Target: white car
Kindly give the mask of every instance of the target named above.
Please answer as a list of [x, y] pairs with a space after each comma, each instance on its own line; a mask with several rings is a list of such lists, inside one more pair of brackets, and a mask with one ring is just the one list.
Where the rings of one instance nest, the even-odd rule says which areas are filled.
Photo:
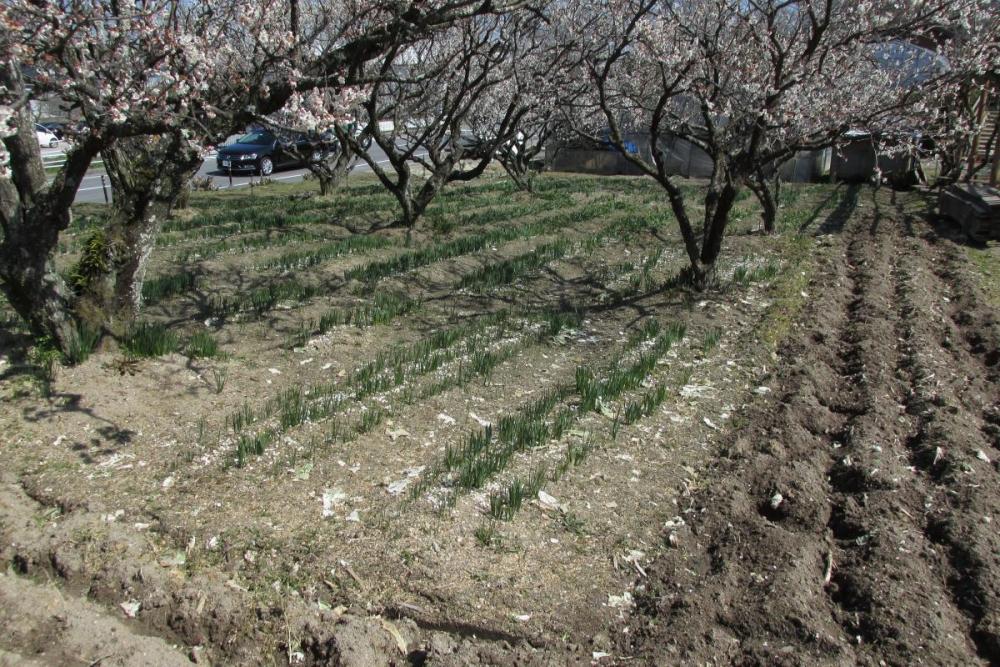
[[55, 148], [57, 147], [59, 141], [57, 137], [42, 126], [36, 124], [36, 133], [39, 144], [44, 147]]

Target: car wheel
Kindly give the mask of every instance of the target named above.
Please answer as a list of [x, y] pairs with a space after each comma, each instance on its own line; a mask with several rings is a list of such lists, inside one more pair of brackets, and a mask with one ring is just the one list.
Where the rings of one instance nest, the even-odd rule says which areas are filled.
[[273, 173], [274, 167], [272, 160], [268, 157], [263, 157], [259, 160], [258, 169], [260, 176], [268, 176]]
[[50, 143], [49, 146], [51, 148], [56, 148], [58, 145], [58, 141], [57, 139], [53, 139]]

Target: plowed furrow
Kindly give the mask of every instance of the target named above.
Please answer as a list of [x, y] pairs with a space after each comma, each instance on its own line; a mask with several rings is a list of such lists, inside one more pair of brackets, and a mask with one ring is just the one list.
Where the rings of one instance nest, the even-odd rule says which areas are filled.
[[734, 434], [696, 499], [689, 543], [664, 553], [650, 569], [649, 592], [640, 600], [638, 629], [622, 649], [639, 658], [747, 664], [785, 664], [790, 653], [801, 664], [1000, 664], [997, 639], [1000, 575], [996, 564], [1000, 548], [992, 521], [997, 515], [995, 429], [1000, 428], [991, 356], [981, 346], [996, 334], [989, 316], [977, 310], [976, 294], [957, 276], [964, 269], [942, 240], [922, 238], [923, 224], [883, 205], [885, 194], [877, 193], [846, 223], [808, 292], [816, 295], [803, 317], [799, 334], [784, 347], [780, 364], [769, 385], [775, 390], [746, 413], [747, 429]]
[[968, 284], [946, 282], [961, 271], [939, 271], [937, 259], [952, 252], [937, 246], [951, 242], [942, 240], [929, 245], [925, 239], [911, 238], [902, 254], [905, 277], [902, 292], [908, 353], [904, 362], [913, 386], [907, 407], [917, 424], [915, 435], [907, 442], [912, 463], [928, 481], [929, 488], [924, 501], [925, 533], [946, 560], [943, 569], [955, 604], [971, 620], [969, 634], [981, 659], [996, 665], [1000, 660], [1000, 545], [992, 520], [1000, 510], [996, 493], [998, 453], [990, 419], [996, 408], [998, 396], [997, 385], [987, 376], [992, 372], [988, 360], [973, 347], [952, 342], [990, 335], [988, 317], [964, 317], [951, 311], [951, 299], [943, 300], [943, 317], [936, 294], [962, 292], [968, 312], [977, 312], [979, 300]]
[[[953, 604], [948, 581], [940, 576], [941, 559], [924, 533], [920, 505], [927, 483], [906, 466], [905, 444], [913, 434], [914, 424], [903, 408], [909, 391], [906, 373], [899, 372], [900, 351], [897, 282], [900, 276], [897, 226], [885, 223], [876, 212], [873, 218], [856, 220], [848, 229], [847, 259], [855, 296], [842, 337], [848, 342], [842, 350], [845, 383], [855, 388], [858, 412], [846, 425], [828, 471], [832, 489], [831, 531], [835, 545], [831, 581], [827, 589], [837, 608], [836, 616], [847, 633], [858, 645], [858, 652], [876, 663], [886, 653], [906, 662], [919, 662], [928, 652], [947, 662], [964, 662], [972, 649], [968, 621]], [[920, 582], [913, 586], [897, 585], [902, 581]]]

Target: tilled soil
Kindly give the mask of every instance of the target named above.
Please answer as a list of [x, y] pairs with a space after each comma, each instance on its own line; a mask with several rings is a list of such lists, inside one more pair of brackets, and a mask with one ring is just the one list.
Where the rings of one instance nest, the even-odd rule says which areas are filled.
[[1000, 516], [998, 416], [1000, 328], [967, 270], [961, 250], [902, 205], [885, 211], [887, 197], [864, 190], [857, 210], [837, 235], [835, 250], [826, 256], [809, 292], [815, 294], [800, 328], [785, 344], [770, 384], [773, 391], [744, 415], [748, 427], [731, 435], [678, 534], [677, 544], [649, 568], [649, 585], [618, 646], [622, 653], [643, 664], [999, 664], [1000, 656], [1000, 543], [995, 522]]
[[[321, 456], [301, 480], [275, 461], [195, 475], [172, 448], [183, 429], [185, 398], [205, 397], [194, 368], [170, 357], [114, 384], [131, 398], [80, 399], [76, 415], [54, 415], [28, 401], [20, 404], [26, 434], [9, 445], [11, 467], [0, 471], [0, 558], [9, 571], [0, 580], [0, 664], [334, 664], [353, 665], [778, 664], [1000, 664], [1000, 541], [996, 534], [1000, 448], [1000, 327], [968, 268], [963, 249], [925, 219], [922, 198], [853, 188], [819, 231], [818, 270], [801, 296], [806, 301], [776, 359], [758, 340], [770, 300], [753, 291], [711, 294], [696, 304], [650, 301], [593, 313], [594, 343], [530, 347], [481, 387], [459, 387], [396, 415], [398, 421]], [[385, 484], [473, 426], [462, 415], [497, 416], [622, 336], [629, 319], [648, 312], [686, 320], [690, 334], [664, 367], [689, 382], [650, 418], [605, 438], [610, 420], [593, 413], [580, 423], [600, 443], [572, 475], [547, 487], [572, 513], [544, 512], [534, 500], [514, 521], [498, 524], [501, 545], [481, 545], [473, 529], [488, 526], [482, 493], [464, 496], [448, 514], [386, 497]], [[265, 356], [230, 382], [273, 364], [300, 381], [327, 352], [336, 368], [350, 368], [378, 345], [373, 333], [344, 333], [335, 348]], [[366, 504], [358, 524], [319, 520], [319, 492], [335, 484]], [[158, 409], [123, 433], [90, 422], [119, 412], [129, 417], [159, 391]], [[118, 451], [74, 444], [91, 430], [135, 453], [113, 478], [105, 469]], [[563, 290], [564, 277], [551, 270], [528, 282], [527, 289], [550, 295]], [[269, 374], [231, 399], [274, 391]], [[709, 326], [724, 332], [713, 353], [699, 348]], [[268, 532], [256, 547], [218, 534]], [[211, 397], [199, 410], [222, 416], [227, 406]], [[525, 456], [512, 471], [525, 475], [538, 459]], [[460, 418], [449, 430], [440, 419], [445, 412]], [[410, 430], [398, 440], [386, 434], [402, 425]]]

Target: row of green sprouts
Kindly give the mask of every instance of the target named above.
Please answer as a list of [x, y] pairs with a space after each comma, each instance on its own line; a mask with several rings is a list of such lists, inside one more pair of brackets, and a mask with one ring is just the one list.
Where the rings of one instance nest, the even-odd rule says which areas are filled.
[[[586, 366], [577, 367], [574, 383], [556, 386], [514, 413], [501, 417], [496, 423], [471, 432], [460, 444], [448, 447], [443, 458], [414, 486], [413, 496], [418, 497], [437, 485], [446, 487], [446, 502], [453, 502], [459, 492], [481, 488], [489, 481], [508, 468], [517, 454], [563, 437], [582, 416], [605, 405], [638, 386], [646, 379], [666, 352], [685, 336], [685, 326], [677, 324], [662, 328], [654, 318], [647, 321], [633, 333], [619, 352], [600, 370]], [[491, 502], [491, 506], [502, 506], [504, 501], [497, 495]], [[580, 449], [574, 449], [573, 461], [582, 460]], [[665, 392], [658, 398], [662, 402]]]
[[[436, 243], [383, 260], [377, 260], [346, 272], [345, 279], [379, 280], [458, 256], [480, 251], [494, 244], [519, 238], [529, 238], [565, 227], [582, 215], [585, 219], [609, 213], [615, 208], [612, 202], [601, 202], [577, 211], [564, 211], [552, 216], [522, 225], [505, 226]], [[248, 313], [261, 317], [282, 303], [303, 303], [330, 292], [330, 285], [302, 281], [297, 276], [227, 296], [217, 296], [210, 300], [205, 309], [205, 316], [225, 318], [241, 313]], [[358, 235], [327, 243], [316, 249], [286, 253], [262, 264], [257, 268], [298, 269], [313, 267], [335, 257], [368, 251], [393, 245], [386, 237]], [[144, 294], [149, 301], [155, 301], [196, 289], [195, 276], [189, 272], [179, 272], [151, 279], [144, 288]], [[322, 334], [336, 324], [356, 324], [365, 325], [387, 322], [386, 318], [355, 317], [351, 309], [333, 308], [308, 335]], [[394, 315], [407, 314], [417, 305], [401, 297], [395, 297]], [[374, 312], [387, 311], [387, 303], [376, 304]], [[567, 246], [563, 240], [555, 244], [564, 251]], [[551, 202], [543, 202], [545, 209], [555, 208]], [[522, 272], [530, 267], [521, 266]]]
[[[227, 421], [237, 439], [237, 464], [243, 466], [251, 454], [259, 454], [282, 433], [303, 424], [325, 422], [325, 441], [347, 440], [372, 430], [399, 409], [479, 378], [484, 380], [501, 364], [530, 346], [550, 340], [566, 329], [578, 326], [580, 317], [572, 313], [549, 312], [540, 318], [513, 314], [508, 311], [501, 311], [472, 322], [439, 332], [413, 344], [394, 347], [351, 372], [343, 383], [333, 381], [308, 387], [296, 386], [282, 391], [256, 410], [248, 404], [231, 414]], [[251, 426], [265, 422], [267, 426], [248, 432]]]
[[[656, 228], [663, 220], [662, 215], [654, 212], [641, 215], [630, 215], [609, 223], [596, 232], [587, 236], [575, 243], [561, 236], [550, 242], [542, 244], [525, 253], [487, 265], [463, 277], [458, 286], [479, 293], [489, 291], [514, 282], [526, 275], [577, 252], [591, 254], [610, 238], [620, 243], [629, 241], [636, 234]], [[652, 280], [647, 278], [661, 255], [654, 252], [655, 258], [639, 266], [640, 273], [634, 288], [636, 292]], [[630, 265], [629, 269], [635, 272], [635, 267]]]
[[[649, 416], [664, 403], [669, 394], [667, 384], [661, 381], [634, 398], [623, 401], [617, 410], [611, 411], [611, 403], [627, 392], [636, 389], [645, 383], [664, 353], [685, 336], [685, 326], [674, 324], [644, 345], [644, 351], [630, 364], [614, 368], [603, 378], [598, 378], [590, 368], [579, 367], [576, 374], [577, 416], [596, 411], [613, 414], [610, 430], [612, 439], [616, 438], [619, 426], [633, 424]], [[593, 446], [588, 434], [581, 442], [570, 443], [556, 465], [541, 464], [522, 477], [516, 476], [490, 495], [488, 512], [492, 519], [509, 520], [515, 516], [525, 500], [535, 498], [546, 483], [559, 481], [569, 469], [582, 463]], [[659, 329], [654, 324], [649, 330]]]

